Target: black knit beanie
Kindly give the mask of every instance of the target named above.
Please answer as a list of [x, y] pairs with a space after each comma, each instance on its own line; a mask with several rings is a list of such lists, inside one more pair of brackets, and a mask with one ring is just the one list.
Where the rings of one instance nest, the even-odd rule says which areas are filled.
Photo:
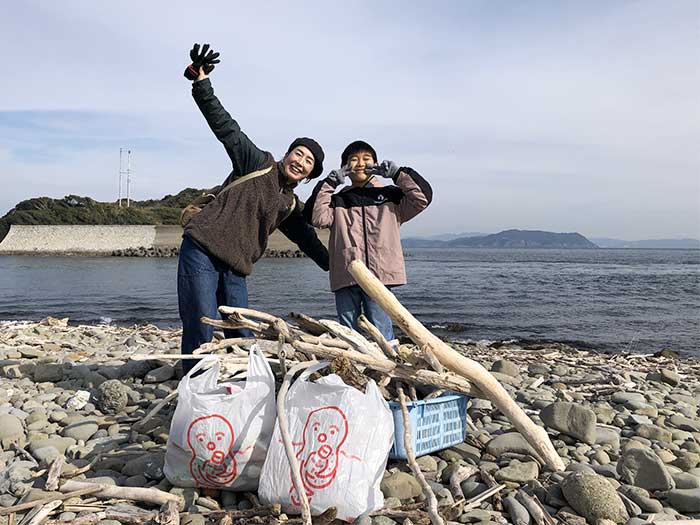
[[375, 163], [377, 163], [377, 156], [376, 152], [372, 146], [366, 142], [361, 140], [357, 140], [349, 144], [341, 154], [341, 167], [346, 165], [349, 157], [354, 154], [360, 151], [368, 151], [371, 153]]
[[325, 157], [322, 147], [313, 139], [306, 137], [301, 137], [294, 140], [290, 145], [287, 151], [287, 154], [297, 147], [302, 146], [307, 147], [314, 157], [314, 166], [308, 178], [309, 179], [314, 179], [321, 175], [323, 168], [323, 161]]

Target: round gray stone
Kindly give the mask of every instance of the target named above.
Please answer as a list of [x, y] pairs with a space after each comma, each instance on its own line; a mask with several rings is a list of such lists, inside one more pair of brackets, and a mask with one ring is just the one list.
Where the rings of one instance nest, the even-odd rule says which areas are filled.
[[622, 455], [617, 464], [617, 471], [623, 480], [632, 485], [653, 491], [660, 490], [668, 490], [675, 487], [674, 482], [668, 471], [661, 460], [651, 449], [645, 448], [629, 448]]
[[695, 488], [691, 489], [677, 489], [669, 491], [666, 495], [666, 498], [671, 506], [676, 510], [682, 513], [700, 513], [700, 488]]
[[491, 371], [513, 377], [518, 377], [520, 374], [520, 367], [516, 364], [510, 361], [503, 359], [501, 359], [494, 362], [491, 368]]
[[561, 484], [563, 494], [570, 506], [587, 519], [589, 523], [596, 523], [597, 520], [608, 519], [618, 523], [624, 523], [630, 518], [621, 498], [608, 480], [598, 475], [582, 472], [575, 472], [566, 477]]
[[99, 430], [98, 424], [91, 420], [85, 420], [79, 422], [73, 423], [65, 427], [62, 431], [62, 436], [75, 439], [77, 441], [81, 440], [86, 441]]
[[546, 426], [573, 437], [592, 445], [596, 440], [596, 416], [593, 411], [576, 403], [562, 402], [555, 402], [541, 410], [540, 417]]
[[422, 493], [421, 487], [418, 481], [411, 475], [403, 472], [397, 472], [384, 478], [381, 483], [380, 487], [385, 497], [395, 497], [404, 500], [416, 497]]
[[8, 450], [11, 444], [15, 443], [22, 447], [26, 444], [26, 438], [22, 423], [22, 421], [16, 416], [8, 414], [0, 414], [0, 447], [5, 450]]

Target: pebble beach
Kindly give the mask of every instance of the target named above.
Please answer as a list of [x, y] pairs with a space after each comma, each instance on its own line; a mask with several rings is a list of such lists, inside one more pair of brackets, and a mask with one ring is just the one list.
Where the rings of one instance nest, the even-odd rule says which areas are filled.
[[[436, 496], [441, 513], [454, 523], [538, 525], [556, 523], [604, 525], [613, 523], [634, 525], [700, 518], [700, 360], [678, 356], [668, 350], [655, 354], [599, 353], [560, 343], [520, 344], [516, 341], [491, 343], [450, 341], [451, 347], [488, 368], [536, 424], [545, 427], [567, 470], [552, 473], [506, 418], [486, 399], [471, 399], [468, 405], [469, 422], [465, 442], [418, 458], [418, 464]], [[179, 332], [146, 325], [127, 328], [110, 325], [75, 326], [49, 317], [40, 323], [1, 322], [0, 332], [0, 508], [63, 495], [46, 487], [50, 467], [63, 455], [62, 479], [124, 487], [152, 487], [184, 499], [180, 524], [223, 523], [221, 510], [246, 511], [258, 506], [255, 494], [173, 487], [163, 475], [165, 445], [176, 400], [170, 401], [182, 374], [177, 361], [157, 358], [157, 354], [179, 353]], [[381, 486], [385, 499], [384, 511], [357, 519], [362, 524], [428, 523], [422, 488], [404, 461], [389, 461]], [[96, 523], [114, 525], [119, 512], [133, 513], [147, 522], [158, 508], [148, 503], [111, 499], [88, 494], [64, 500], [48, 517], [48, 523]], [[474, 472], [455, 488], [450, 482], [455, 472], [468, 466]], [[267, 523], [274, 518], [249, 516], [239, 523]], [[130, 354], [155, 354], [152, 360], [129, 360]], [[164, 408], [142, 425], [145, 416], [161, 403]], [[12, 517], [18, 524], [29, 511], [19, 511]], [[9, 524], [10, 514], [0, 515], [0, 525]], [[284, 523], [286, 516], [276, 515], [273, 520]]]

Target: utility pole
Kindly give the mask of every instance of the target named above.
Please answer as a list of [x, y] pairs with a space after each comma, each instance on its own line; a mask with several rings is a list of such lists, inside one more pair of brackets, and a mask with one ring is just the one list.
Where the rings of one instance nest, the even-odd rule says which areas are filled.
[[[130, 196], [131, 174], [131, 149], [120, 148], [119, 167], [119, 185], [118, 204], [121, 209], [122, 205], [122, 177], [126, 175], [126, 195], [127, 207], [130, 207]], [[126, 153], [126, 169], [124, 169], [124, 156]]]
[[119, 183], [118, 200], [118, 204], [121, 209], [122, 203], [122, 176], [123, 172], [122, 168], [123, 164], [122, 159], [123, 152], [123, 148], [120, 148], [119, 153]]
[[127, 208], [130, 207], [130, 195], [131, 173], [131, 150], [128, 150], [127, 161]]

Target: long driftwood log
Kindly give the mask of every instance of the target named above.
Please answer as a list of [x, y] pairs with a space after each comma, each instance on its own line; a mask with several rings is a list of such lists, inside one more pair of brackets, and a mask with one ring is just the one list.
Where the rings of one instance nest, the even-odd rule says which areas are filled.
[[95, 496], [102, 498], [114, 498], [145, 502], [159, 505], [163, 505], [169, 501], [174, 501], [180, 509], [184, 508], [184, 499], [180, 496], [172, 494], [153, 488], [129, 487], [114, 486], [75, 481], [71, 480], [64, 483], [59, 490], [64, 493], [76, 491], [96, 488]]
[[353, 260], [347, 268], [360, 286], [424, 352], [434, 355], [445, 367], [473, 382], [511, 422], [539, 454], [548, 466], [556, 471], [564, 471], [564, 464], [554, 448], [545, 430], [534, 423], [515, 402], [497, 380], [481, 364], [458, 353], [434, 335], [417, 320], [371, 272], [360, 260]]
[[286, 408], [285, 404], [287, 392], [295, 374], [318, 363], [316, 362], [302, 362], [291, 368], [285, 376], [277, 397], [278, 425], [289, 464], [290, 468], [293, 485], [299, 497], [302, 517], [304, 525], [312, 525], [312, 520], [310, 507], [302, 479], [299, 464], [297, 460], [292, 442], [292, 438], [289, 432], [289, 427], [286, 415]]

